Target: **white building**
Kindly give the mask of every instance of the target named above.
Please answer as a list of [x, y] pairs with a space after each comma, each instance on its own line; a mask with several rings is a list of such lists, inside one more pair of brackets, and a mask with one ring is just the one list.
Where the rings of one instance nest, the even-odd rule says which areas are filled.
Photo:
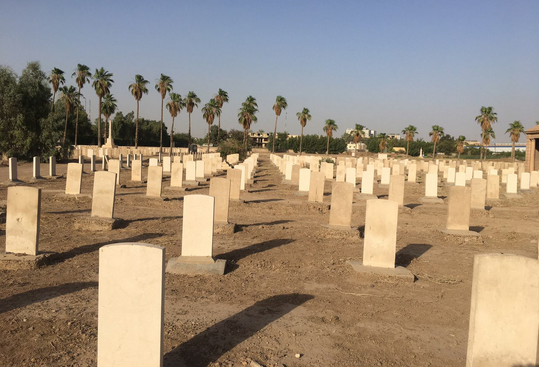
[[[371, 138], [376, 136], [376, 132], [375, 130], [371, 130], [367, 128], [363, 129], [363, 137], [366, 138]], [[356, 130], [354, 129], [348, 129], [344, 132], [351, 135]]]

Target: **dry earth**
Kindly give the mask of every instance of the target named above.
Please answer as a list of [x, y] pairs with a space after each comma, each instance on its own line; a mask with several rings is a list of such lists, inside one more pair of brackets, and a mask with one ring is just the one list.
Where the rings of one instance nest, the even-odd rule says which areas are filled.
[[[309, 204], [305, 196], [297, 196], [294, 188], [281, 183], [282, 177], [263, 152], [254, 184], [242, 196], [243, 202], [231, 203], [230, 220], [239, 226], [236, 234], [216, 234], [214, 244], [215, 257], [228, 260], [226, 275], [220, 277], [166, 275], [164, 350], [165, 367], [246, 366], [253, 360], [264, 366], [465, 366], [473, 257], [479, 253], [504, 252], [537, 257], [538, 220], [538, 191], [525, 195], [522, 200], [492, 202], [490, 211], [472, 213], [471, 225], [481, 233], [481, 240], [465, 241], [443, 235], [437, 230], [445, 225], [447, 205], [418, 205], [418, 199], [424, 192], [423, 185], [406, 185], [405, 207], [400, 211], [399, 218], [396, 263], [412, 271], [418, 279], [413, 283], [357, 275], [346, 262], [350, 259], [361, 260], [363, 242], [360, 231], [342, 232], [325, 228], [329, 217], [328, 205]], [[129, 183], [116, 194], [116, 217], [126, 220], [123, 228], [107, 232], [74, 231], [75, 220], [90, 215], [91, 198], [64, 198], [57, 192], [64, 189], [65, 179], [30, 182], [32, 164], [20, 164], [19, 176], [27, 185], [43, 188], [40, 250], [59, 252], [59, 261], [37, 270], [0, 271], [0, 367], [36, 366], [95, 366], [97, 349], [98, 248], [106, 244], [124, 242], [145, 242], [166, 247], [167, 260], [180, 254], [181, 242], [183, 195], [208, 193], [208, 185], [181, 194], [165, 190], [166, 201], [146, 198], [144, 184]], [[361, 229], [365, 220], [365, 202], [354, 203], [353, 224]], [[91, 193], [93, 174], [83, 174], [83, 193]], [[7, 181], [7, 166], [1, 166], [0, 182]], [[6, 200], [7, 186], [0, 186], [0, 203]], [[388, 190], [375, 186], [375, 193], [383, 199]], [[0, 242], [5, 243], [5, 224], [0, 224]], [[331, 183], [326, 182], [326, 201], [330, 201]], [[121, 179], [129, 180], [131, 172], [124, 170]], [[58, 173], [65, 173], [66, 165], [58, 165]], [[445, 187], [440, 187], [439, 195], [445, 195]], [[47, 166], [42, 164], [42, 173], [47, 173]]]

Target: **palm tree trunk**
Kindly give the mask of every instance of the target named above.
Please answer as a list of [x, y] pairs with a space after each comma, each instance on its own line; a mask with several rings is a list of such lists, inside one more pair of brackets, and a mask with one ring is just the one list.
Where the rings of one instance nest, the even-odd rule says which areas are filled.
[[139, 148], [138, 147], [138, 136], [139, 124], [138, 126], [139, 118], [139, 101], [137, 98], [137, 110], [136, 125], [135, 142], [135, 149]]
[[275, 151], [275, 146], [276, 134], [278, 119], [278, 117], [280, 116], [276, 115], [276, 118], [275, 122], [273, 138], [272, 147], [272, 153], [276, 152]]
[[173, 117], [171, 129], [170, 140], [170, 150], [169, 154], [170, 158], [172, 156], [173, 142], [173, 135], [174, 123], [175, 117]]
[[460, 157], [461, 153], [459, 151], [458, 153], [458, 159], [460, 162]]
[[481, 141], [481, 147], [480, 156], [480, 160], [483, 160], [483, 156], [485, 155], [484, 140], [484, 136], [485, 130], [482, 130]]
[[191, 112], [189, 112], [189, 121], [188, 138], [188, 153], [192, 152], [191, 151]]
[[66, 114], [65, 125], [63, 137], [62, 144], [62, 146], [66, 146], [65, 145], [66, 138], [67, 132], [68, 116], [67, 103], [66, 106]]
[[511, 157], [514, 161], [515, 159], [515, 142], [512, 143], [512, 148]]
[[328, 134], [327, 139], [327, 146], [326, 155], [329, 155], [329, 145], [330, 137]]
[[100, 147], [102, 146], [101, 141], [101, 104], [102, 98], [103, 97], [99, 96], [99, 106], [98, 111], [99, 115], [98, 120], [98, 147]]
[[303, 124], [301, 130], [300, 144], [299, 155], [303, 154], [302, 153], [302, 146], [303, 130]]
[[207, 151], [208, 155], [210, 152], [210, 136], [211, 124], [208, 123], [208, 136]]
[[80, 92], [81, 88], [79, 86], [78, 91], [78, 99], [76, 115], [76, 121], [75, 132], [75, 136], [74, 143], [75, 147], [77, 146], [78, 128], [79, 111], [80, 105]]
[[244, 149], [247, 150], [247, 131], [248, 131], [245, 127], [244, 129]]
[[406, 155], [410, 154], [409, 153], [409, 141], [407, 141]]
[[219, 145], [220, 137], [220, 114], [218, 117], [218, 129], [217, 142], [217, 146]]
[[53, 93], [53, 99], [51, 105], [51, 112], [55, 111], [54, 110], [54, 104], [55, 100], [56, 90], [54, 90]]
[[434, 160], [436, 149], [436, 142], [434, 142], [433, 151], [433, 157], [432, 157]]
[[163, 129], [163, 110], [164, 98], [162, 98], [161, 111], [161, 119], [160, 136], [160, 146], [159, 153], [163, 152], [162, 151], [162, 147]]

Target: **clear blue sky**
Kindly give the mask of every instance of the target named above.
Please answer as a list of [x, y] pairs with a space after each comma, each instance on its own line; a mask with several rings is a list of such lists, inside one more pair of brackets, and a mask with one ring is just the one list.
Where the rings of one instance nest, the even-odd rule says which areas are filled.
[[[427, 138], [432, 124], [442, 125], [449, 134], [475, 139], [480, 138], [479, 127], [474, 120], [481, 106], [493, 106], [500, 120], [494, 127], [498, 142], [510, 140], [504, 133], [511, 121], [520, 120], [526, 128], [532, 127], [539, 118], [539, 0], [489, 1], [403, 1], [225, 1], [80, 1], [4, 0], [0, 12], [0, 64], [11, 66], [19, 75], [29, 61], [38, 60], [46, 73], [56, 66], [70, 76], [79, 62], [93, 69], [103, 67], [114, 74], [112, 92], [118, 101], [119, 109], [126, 113], [135, 109], [135, 101], [127, 89], [136, 74], [141, 74], [151, 82], [151, 91], [141, 100], [141, 115], [146, 118], [160, 119], [160, 95], [154, 90], [155, 80], [163, 73], [174, 78], [174, 91], [183, 95], [193, 89], [205, 104], [221, 88], [229, 92], [231, 102], [223, 107], [222, 128], [240, 129], [236, 112], [248, 94], [257, 98], [260, 112], [253, 130], [273, 131], [275, 116], [271, 108], [277, 94], [286, 97], [290, 106], [279, 119], [279, 130], [297, 134], [301, 131], [295, 114], [304, 107], [310, 108], [313, 119], [305, 127], [305, 134], [320, 134], [327, 118], [337, 120], [339, 135], [358, 122], [380, 132], [399, 132], [410, 123], [418, 128], [420, 137]], [[207, 129], [200, 108], [192, 114], [193, 134], [201, 138]], [[81, 91], [92, 103], [92, 118], [97, 117], [97, 97], [89, 85]], [[187, 114], [183, 111], [176, 120], [177, 131], [187, 132]], [[171, 117], [165, 111], [165, 124], [170, 127]], [[75, 85], [74, 79], [67, 77], [67, 83]]]

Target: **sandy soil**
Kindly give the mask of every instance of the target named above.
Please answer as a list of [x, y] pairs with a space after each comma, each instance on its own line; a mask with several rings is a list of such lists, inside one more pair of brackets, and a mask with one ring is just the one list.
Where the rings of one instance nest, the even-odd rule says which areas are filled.
[[[471, 226], [481, 232], [481, 239], [467, 241], [444, 235], [437, 230], [445, 225], [447, 205], [417, 205], [424, 192], [423, 185], [406, 185], [405, 207], [400, 211], [396, 263], [411, 270], [418, 279], [413, 283], [357, 275], [345, 261], [362, 259], [362, 231], [342, 232], [326, 228], [329, 218], [328, 206], [307, 203], [307, 196], [296, 196], [294, 187], [281, 184], [282, 177], [269, 160], [269, 155], [262, 153], [254, 184], [241, 196], [244, 201], [231, 203], [230, 221], [239, 225], [237, 234], [215, 234], [214, 251], [216, 258], [228, 260], [226, 275], [220, 277], [166, 275], [164, 358], [166, 367], [245, 366], [253, 360], [265, 366], [465, 366], [473, 258], [478, 253], [504, 252], [536, 257], [539, 215], [537, 207], [539, 192], [527, 193], [522, 200], [492, 202], [488, 211], [472, 213]], [[65, 189], [65, 179], [30, 182], [32, 164], [20, 164], [19, 177], [29, 185], [43, 188], [40, 250], [60, 252], [60, 259], [55, 263], [37, 270], [0, 271], [0, 366], [95, 366], [97, 349], [98, 248], [106, 244], [124, 242], [145, 242], [166, 247], [167, 260], [180, 254], [181, 242], [183, 194], [208, 194], [208, 185], [181, 194], [165, 190], [166, 201], [144, 197], [145, 185], [132, 183], [118, 190], [115, 216], [125, 220], [125, 227], [107, 232], [85, 232], [73, 229], [76, 219], [90, 215], [91, 198], [64, 198], [54, 191]], [[362, 227], [365, 220], [365, 202], [354, 203], [353, 225]], [[91, 193], [93, 174], [84, 174], [83, 193]], [[0, 182], [7, 181], [7, 166], [0, 168]], [[0, 242], [5, 244], [5, 224], [0, 224]], [[388, 191], [375, 186], [375, 193], [384, 199]], [[0, 186], [0, 203], [6, 199], [6, 186]], [[330, 201], [331, 183], [326, 182], [326, 201]], [[124, 170], [121, 179], [130, 179], [130, 171]], [[59, 174], [65, 173], [66, 165], [58, 165]], [[446, 195], [445, 187], [440, 187], [439, 195]], [[47, 165], [42, 165], [42, 174], [47, 174]]]

